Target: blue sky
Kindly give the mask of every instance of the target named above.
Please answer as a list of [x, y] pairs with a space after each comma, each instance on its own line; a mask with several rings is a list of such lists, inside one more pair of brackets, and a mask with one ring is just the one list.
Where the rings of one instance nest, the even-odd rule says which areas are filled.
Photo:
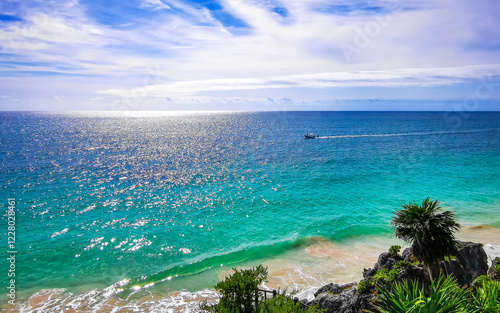
[[130, 1], [108, 0], [11, 1], [0, 2], [0, 110], [450, 110], [500, 110], [500, 2], [493, 0], [386, 1], [264, 0], [138, 0]]

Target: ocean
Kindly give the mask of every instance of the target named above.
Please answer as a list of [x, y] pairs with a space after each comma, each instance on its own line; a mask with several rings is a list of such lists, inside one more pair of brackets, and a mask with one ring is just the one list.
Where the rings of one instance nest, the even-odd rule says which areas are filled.
[[[420, 202], [427, 197], [440, 200], [443, 208], [453, 210], [464, 228], [485, 224], [494, 243], [500, 222], [500, 112], [76, 112], [68, 113], [0, 112], [0, 209], [2, 213], [0, 264], [3, 309], [9, 308], [6, 288], [9, 284], [9, 250], [15, 249], [16, 303], [28, 313], [38, 306], [48, 311], [64, 308], [110, 311], [119, 307], [167, 308], [172, 311], [190, 311], [199, 299], [216, 297], [211, 288], [234, 267], [245, 267], [264, 264], [270, 268], [269, 287], [308, 290], [325, 283], [347, 281], [361, 276], [353, 268], [373, 265], [380, 250], [395, 241], [390, 224], [393, 212], [409, 201]], [[8, 247], [8, 199], [15, 199], [16, 229], [14, 247]], [[318, 138], [308, 140], [303, 137], [308, 133], [319, 134]]]

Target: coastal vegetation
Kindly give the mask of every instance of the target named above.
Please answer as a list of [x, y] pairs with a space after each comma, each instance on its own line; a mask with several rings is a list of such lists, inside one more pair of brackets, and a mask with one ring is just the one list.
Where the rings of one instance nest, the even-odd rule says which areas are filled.
[[233, 312], [250, 313], [254, 312], [255, 296], [259, 291], [259, 285], [267, 279], [268, 269], [260, 265], [255, 268], [243, 270], [233, 269], [234, 273], [223, 281], [218, 283], [214, 288], [220, 293], [221, 297], [219, 303], [212, 307], [207, 306], [206, 309], [210, 312]]
[[394, 246], [391, 246], [389, 250], [389, 254], [392, 256], [394, 256], [398, 254], [399, 254], [400, 250], [401, 250], [401, 246], [397, 245], [392, 245]]
[[460, 286], [452, 276], [445, 277], [441, 276], [432, 280], [430, 285], [427, 289], [416, 282], [407, 282], [397, 284], [391, 288], [377, 287], [378, 291], [376, 302], [379, 310], [383, 313], [411, 313], [438, 312], [461, 312], [468, 313], [491, 312], [500, 312], [500, 282], [484, 279], [478, 288], [469, 288], [464, 286]]
[[453, 212], [441, 210], [438, 201], [432, 201], [427, 197], [420, 206], [415, 202], [403, 205], [401, 210], [396, 211], [392, 223], [396, 236], [411, 246], [401, 253], [401, 245], [390, 246], [389, 251], [381, 254], [373, 269], [365, 269], [362, 280], [358, 283], [351, 283], [343, 285], [331, 284], [321, 287], [315, 294], [314, 301], [300, 303], [285, 293], [275, 294], [273, 298], [261, 300], [259, 285], [267, 279], [268, 271], [262, 265], [246, 270], [234, 269], [234, 273], [215, 287], [221, 296], [219, 303], [211, 305], [204, 303], [201, 309], [213, 313], [227, 313], [308, 312], [346, 313], [351, 312], [411, 313], [435, 313], [460, 312], [465, 313], [500, 312], [500, 282], [497, 278], [500, 265], [500, 258], [495, 259], [488, 272], [486, 255], [481, 244], [459, 242], [454, 235], [461, 228]]
[[458, 242], [453, 234], [460, 229], [460, 224], [456, 221], [456, 217], [454, 213], [450, 211], [442, 211], [438, 201], [431, 201], [428, 196], [419, 206], [416, 202], [411, 202], [403, 205], [401, 210], [396, 211], [391, 223], [394, 228], [396, 237], [411, 245], [412, 255], [418, 260], [428, 269], [431, 276], [439, 271], [439, 263], [449, 256], [457, 256]]
[[267, 279], [268, 269], [260, 265], [254, 268], [239, 270], [233, 268], [233, 274], [228, 277], [223, 281], [218, 283], [215, 288], [221, 294], [220, 301], [216, 304], [212, 304], [203, 303], [200, 308], [206, 312], [215, 313], [270, 313], [274, 312], [279, 313], [307, 313], [322, 312], [314, 307], [306, 307], [293, 299], [284, 292], [276, 294], [273, 298], [262, 300], [261, 291], [258, 286]]

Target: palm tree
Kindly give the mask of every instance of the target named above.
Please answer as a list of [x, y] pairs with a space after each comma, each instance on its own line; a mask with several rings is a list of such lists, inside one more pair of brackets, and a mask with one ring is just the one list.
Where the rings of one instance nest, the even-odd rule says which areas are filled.
[[395, 230], [395, 236], [401, 239], [411, 245], [413, 256], [422, 262], [432, 276], [436, 271], [440, 263], [446, 256], [457, 255], [457, 249], [458, 242], [455, 238], [454, 233], [459, 230], [461, 226], [456, 221], [456, 217], [454, 213], [450, 211], [442, 211], [439, 201], [431, 201], [429, 197], [423, 201], [421, 207], [415, 202], [403, 205], [403, 209], [396, 211], [391, 223]]

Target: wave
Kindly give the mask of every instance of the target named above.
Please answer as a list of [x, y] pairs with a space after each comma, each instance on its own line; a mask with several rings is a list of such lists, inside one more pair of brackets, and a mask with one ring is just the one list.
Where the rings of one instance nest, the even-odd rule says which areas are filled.
[[[355, 242], [361, 238], [389, 237], [390, 231], [385, 228], [379, 227], [371, 228], [368, 232], [365, 228], [357, 226], [345, 226], [338, 229], [328, 237], [317, 235], [298, 238], [286, 239], [278, 241], [263, 243], [257, 246], [252, 246], [244, 248], [238, 248], [233, 251], [222, 254], [204, 257], [200, 256], [198, 260], [185, 261], [181, 264], [175, 264], [164, 270], [148, 276], [142, 276], [131, 279], [124, 286], [123, 294], [130, 294], [142, 289], [147, 289], [159, 284], [164, 288], [171, 290], [178, 290], [178, 281], [205, 273], [209, 271], [218, 272], [222, 270], [221, 268], [228, 269], [234, 266], [251, 266], [257, 262], [261, 263], [270, 260], [278, 258], [286, 253], [294, 251], [299, 251], [317, 245], [337, 245], [346, 242]], [[322, 226], [323, 223], [316, 225], [315, 229]]]
[[500, 128], [491, 128], [489, 129], [468, 130], [458, 131], [450, 131], [428, 132], [420, 132], [404, 133], [382, 134], [367, 134], [347, 135], [325, 136], [316, 137], [318, 139], [327, 139], [350, 138], [373, 137], [385, 137], [408, 136], [419, 136], [432, 135], [451, 134], [470, 133], [491, 131], [500, 130]]
[[[124, 279], [102, 290], [95, 289], [84, 293], [74, 294], [62, 289], [40, 290], [23, 303], [18, 304], [13, 312], [50, 312], [71, 310], [78, 311], [107, 312], [131, 311], [168, 312], [196, 312], [201, 302], [215, 303], [219, 297], [216, 291], [208, 289], [197, 291], [172, 291], [176, 286], [161, 283], [156, 290], [150, 287], [154, 285], [151, 281], [159, 280], [166, 275], [172, 275], [177, 272], [183, 275], [193, 275], [205, 271], [204, 267], [232, 258], [248, 261], [255, 260], [268, 253], [275, 254], [265, 256], [263, 264], [269, 269], [268, 285], [263, 288], [275, 289], [279, 286], [298, 291], [298, 298], [311, 298], [317, 288], [331, 282], [342, 283], [361, 279], [362, 268], [371, 267], [380, 253], [389, 247], [391, 239], [386, 236], [362, 236], [364, 240], [343, 238], [345, 244], [339, 245], [325, 237], [315, 236], [278, 242], [265, 246], [250, 248], [220, 256], [216, 256], [191, 264], [166, 270], [151, 276], [146, 280], [135, 280]], [[500, 229], [485, 225], [464, 228], [459, 239], [486, 243], [484, 248], [490, 260], [499, 255], [500, 247], [497, 235]], [[248, 263], [237, 265], [248, 267]], [[280, 251], [286, 252], [282, 256]], [[199, 276], [193, 278], [198, 281]]]
[[129, 293], [134, 292], [143, 288], [148, 288], [159, 283], [175, 285], [175, 281], [182, 278], [196, 275], [222, 267], [226, 268], [248, 262], [270, 259], [289, 250], [300, 249], [321, 242], [325, 242], [329, 239], [319, 236], [291, 239], [273, 242], [267, 244], [239, 249], [224, 254], [207, 257], [196, 261], [192, 261], [188, 264], [178, 264], [160, 272], [147, 276], [131, 279], [124, 287], [124, 292]]
[[[17, 304], [14, 311], [29, 312], [50, 312], [70, 310], [79, 311], [105, 312], [126, 309], [134, 311], [189, 312], [196, 312], [201, 302], [215, 303], [219, 299], [219, 295], [216, 291], [205, 288], [199, 291], [178, 290], [182, 289], [174, 282], [184, 277], [194, 276], [213, 269], [219, 270], [222, 264], [227, 267], [232, 265], [236, 266], [246, 262], [269, 260], [286, 251], [308, 247], [315, 244], [330, 242], [324, 237], [316, 236], [275, 242], [264, 246], [252, 247], [222, 255], [206, 258], [200, 261], [185, 265], [179, 265], [149, 276], [132, 279], [123, 279], [104, 289], [95, 289], [82, 293], [73, 293], [61, 288], [41, 290], [31, 295], [25, 302]], [[302, 290], [301, 296], [306, 297], [312, 295], [317, 288]], [[152, 288], [160, 283], [159, 288]], [[301, 274], [307, 277], [307, 272]], [[321, 285], [327, 283], [321, 281]]]
[[52, 239], [56, 237], [64, 234], [69, 231], [69, 228], [66, 228], [64, 229], [59, 232], [54, 232], [51, 236], [50, 238]]
[[[299, 298], [311, 298], [316, 290], [334, 279], [338, 282], [346, 282], [359, 279], [361, 277], [352, 277], [352, 264], [361, 262], [356, 252], [347, 252], [327, 238], [320, 236], [316, 236], [271, 243], [265, 246], [251, 247], [246, 249], [204, 259], [198, 262], [181, 266], [176, 266], [145, 278], [124, 279], [104, 289], [95, 289], [82, 293], [71, 293], [64, 289], [48, 289], [39, 291], [31, 295], [26, 301], [17, 305], [15, 312], [51, 312], [71, 310], [76, 311], [109, 312], [122, 310], [160, 312], [196, 312], [201, 302], [215, 303], [220, 297], [216, 291], [204, 288], [200, 291], [183, 290], [175, 281], [187, 276], [191, 290], [193, 282], [204, 278], [200, 274], [213, 269], [219, 273], [230, 272], [226, 268], [230, 265], [248, 267], [258, 262], [263, 263], [269, 270], [268, 284], [261, 287], [268, 289], [285, 288], [289, 291], [296, 291]], [[376, 259], [374, 254], [369, 264], [360, 264], [364, 266], [371, 265]], [[361, 268], [354, 271], [360, 275]], [[220, 264], [224, 264], [224, 269], [220, 269]], [[344, 272], [343, 276], [339, 271]]]
[[202, 301], [206, 301], [209, 303], [215, 303], [218, 298], [218, 294], [213, 290], [206, 289], [201, 291], [195, 292], [182, 291], [170, 293], [166, 295], [145, 294], [135, 299], [114, 297], [113, 296], [115, 286], [111, 286], [103, 290], [99, 290], [95, 289], [82, 294], [74, 294], [66, 292], [64, 289], [50, 289], [42, 290], [34, 294], [26, 302], [16, 305], [11, 311], [7, 307], [1, 308], [7, 312], [61, 312], [69, 310], [75, 312], [122, 312], [122, 310], [128, 312], [197, 312]]

